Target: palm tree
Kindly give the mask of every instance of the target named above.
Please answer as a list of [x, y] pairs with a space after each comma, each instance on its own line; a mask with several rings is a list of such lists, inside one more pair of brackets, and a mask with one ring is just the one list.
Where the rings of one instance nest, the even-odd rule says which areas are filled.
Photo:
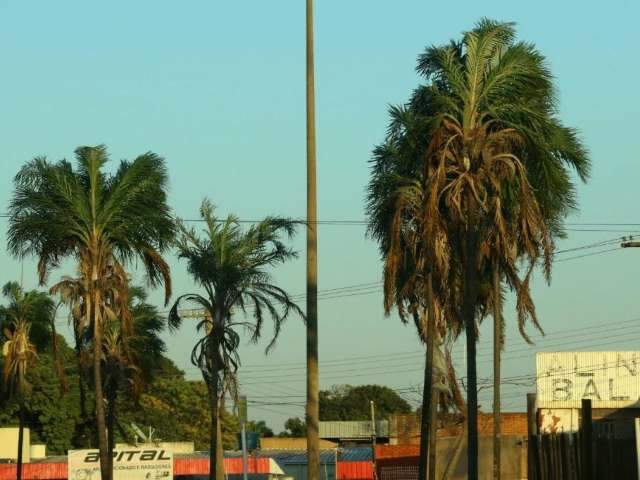
[[89, 421], [87, 407], [87, 401], [86, 384], [88, 375], [86, 362], [88, 345], [90, 337], [87, 333], [88, 327], [85, 323], [90, 316], [87, 316], [84, 301], [87, 295], [84, 289], [85, 283], [81, 276], [75, 277], [63, 276], [61, 280], [55, 284], [50, 288], [49, 293], [59, 297], [60, 303], [66, 305], [69, 311], [69, 322], [72, 328], [74, 339], [74, 349], [76, 364], [78, 371], [79, 401], [80, 405], [80, 413], [83, 420], [83, 427], [87, 426]]
[[[552, 79], [543, 57], [530, 43], [516, 42], [513, 24], [482, 20], [459, 41], [440, 47], [429, 47], [419, 59], [418, 70], [428, 82], [414, 92], [408, 108], [422, 118], [423, 134], [418, 140], [422, 149], [421, 155], [412, 157], [424, 165], [426, 197], [435, 200], [431, 222], [444, 225], [445, 241], [450, 250], [451, 266], [458, 265], [461, 306], [459, 313], [467, 336], [468, 380], [468, 453], [469, 478], [477, 479], [477, 390], [476, 361], [477, 321], [487, 314], [487, 305], [493, 304], [496, 329], [495, 349], [500, 349], [502, 315], [500, 279], [504, 278], [509, 286], [516, 291], [518, 318], [521, 333], [529, 339], [524, 329], [528, 321], [539, 327], [529, 292], [529, 283], [532, 269], [542, 257], [547, 281], [550, 274], [554, 237], [562, 234], [562, 220], [575, 205], [572, 169], [583, 181], [588, 177], [589, 163], [588, 156], [575, 131], [562, 125], [557, 117]], [[499, 476], [499, 390], [496, 390], [496, 454], [494, 475]], [[523, 277], [519, 272], [517, 262], [520, 258], [528, 261]], [[486, 292], [485, 283], [494, 284]], [[495, 366], [499, 370], [499, 352]]]
[[8, 301], [7, 306], [0, 306], [0, 318], [14, 319], [24, 317], [30, 322], [30, 338], [35, 347], [39, 351], [43, 351], [53, 344], [56, 305], [46, 292], [35, 290], [25, 291], [18, 282], [8, 282], [1, 289], [2, 294]]
[[117, 413], [117, 403], [120, 393], [125, 394], [137, 401], [144, 386], [150, 382], [166, 350], [166, 346], [159, 334], [164, 330], [165, 324], [156, 308], [146, 302], [147, 294], [143, 288], [133, 287], [129, 289], [127, 312], [117, 312], [131, 316], [132, 327], [129, 335], [122, 327], [124, 323], [117, 319], [105, 323], [105, 332], [103, 342], [102, 357], [104, 376], [103, 381], [107, 399], [107, 425], [109, 454], [112, 456]]
[[4, 329], [4, 334], [7, 339], [3, 345], [2, 352], [4, 357], [3, 374], [4, 383], [9, 387], [9, 391], [13, 391], [17, 394], [19, 405], [19, 426], [17, 468], [17, 480], [22, 480], [23, 439], [24, 423], [25, 397], [28, 387], [26, 376], [28, 368], [37, 358], [36, 350], [30, 338], [31, 323], [27, 320], [30, 305], [25, 302], [13, 303], [17, 307], [11, 326]]
[[103, 325], [109, 314], [108, 295], [111, 273], [118, 270], [118, 275], [126, 277], [123, 268], [135, 259], [139, 259], [147, 272], [151, 285], [165, 284], [165, 303], [169, 301], [171, 290], [169, 267], [161, 256], [172, 242], [175, 228], [166, 199], [167, 174], [163, 159], [152, 153], [144, 153], [131, 162], [123, 160], [114, 175], [105, 173], [104, 168], [109, 160], [105, 146], [76, 148], [76, 169], [66, 159], [53, 164], [44, 158], [36, 158], [25, 165], [15, 177], [15, 189], [9, 210], [10, 224], [8, 235], [9, 251], [21, 258], [31, 254], [37, 256], [40, 282], [44, 284], [51, 269], [57, 267], [63, 258], [71, 258], [77, 261], [83, 283], [85, 324], [90, 326], [94, 354], [93, 368], [96, 403], [95, 408], [102, 479], [112, 479], [112, 460], [108, 455], [106, 432], [103, 387], [100, 358], [103, 341]]
[[[206, 200], [202, 203], [200, 214], [206, 225], [202, 237], [193, 229], [180, 225], [180, 237], [177, 245], [179, 258], [186, 260], [189, 272], [197, 284], [204, 290], [203, 294], [192, 293], [180, 296], [171, 308], [168, 320], [170, 328], [178, 328], [182, 321], [179, 306], [184, 301], [195, 303], [204, 310], [204, 319], [198, 325], [199, 331], [204, 329], [205, 333], [193, 347], [191, 359], [193, 364], [200, 369], [208, 388], [211, 416], [210, 441], [210, 479], [224, 478], [223, 463], [217, 460], [218, 440], [219, 403], [225, 385], [237, 370], [239, 363], [237, 349], [241, 340], [236, 328], [241, 327], [248, 329], [254, 342], [261, 337], [265, 316], [270, 317], [274, 325], [274, 335], [265, 352], [273, 347], [282, 325], [292, 311], [302, 316], [302, 312], [285, 291], [274, 284], [270, 275], [265, 269], [281, 264], [295, 257], [296, 253], [285, 245], [280, 239], [282, 234], [292, 237], [296, 225], [288, 220], [270, 217], [252, 226], [243, 232], [236, 217], [232, 215], [221, 221], [215, 216], [212, 204]], [[247, 313], [251, 310], [253, 321], [234, 321], [236, 310]]]
[[420, 161], [420, 152], [426, 149], [424, 114], [418, 114], [415, 108], [393, 107], [390, 112], [391, 120], [386, 141], [374, 150], [373, 170], [368, 193], [369, 234], [378, 241], [384, 265], [384, 308], [387, 315], [396, 307], [401, 319], [405, 323], [413, 319], [420, 339], [426, 344], [422, 402], [419, 479], [435, 478], [435, 438], [437, 389], [433, 387], [440, 379], [434, 378], [434, 354], [438, 344], [446, 338], [455, 340], [461, 331], [455, 309], [451, 307], [456, 291], [456, 268], [451, 268], [452, 260], [446, 236], [446, 227], [433, 212], [437, 205], [428, 195], [429, 173]]

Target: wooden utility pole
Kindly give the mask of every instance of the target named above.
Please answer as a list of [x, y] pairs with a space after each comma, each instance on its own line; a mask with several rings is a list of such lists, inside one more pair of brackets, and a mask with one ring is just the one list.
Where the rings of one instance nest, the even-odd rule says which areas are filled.
[[307, 294], [306, 298], [307, 338], [306, 350], [307, 354], [307, 394], [306, 417], [308, 465], [308, 480], [320, 480], [319, 419], [319, 380], [318, 347], [317, 288], [317, 214], [315, 108], [314, 55], [313, 28], [313, 0], [306, 0], [306, 112], [307, 156], [307, 248], [306, 252], [307, 268]]
[[373, 478], [376, 478], [376, 448], [377, 436], [375, 416], [375, 404], [373, 400], [370, 400], [371, 418], [372, 445], [372, 460], [374, 476]]
[[527, 451], [527, 463], [528, 479], [535, 480], [535, 472], [534, 465], [536, 460], [534, 458], [534, 443], [536, 440], [536, 436], [538, 433], [537, 422], [536, 393], [527, 393], [527, 428], [528, 432]]
[[585, 480], [593, 480], [594, 476], [593, 467], [593, 455], [592, 432], [592, 405], [590, 399], [582, 399], [581, 420], [581, 430], [582, 450], [581, 454], [582, 472], [581, 478]]

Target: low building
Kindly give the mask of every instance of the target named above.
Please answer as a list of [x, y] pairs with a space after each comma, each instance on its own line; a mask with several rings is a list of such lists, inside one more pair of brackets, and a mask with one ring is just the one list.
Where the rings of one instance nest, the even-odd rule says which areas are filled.
[[[307, 480], [308, 462], [306, 450], [257, 450], [248, 457], [248, 472], [250, 480], [273, 480], [291, 478], [298, 480]], [[356, 448], [354, 449], [339, 449], [321, 450], [321, 480], [373, 480], [373, 468], [371, 448]], [[173, 454], [173, 475], [176, 480], [203, 480], [208, 478], [209, 466], [209, 454], [204, 452], [195, 452], [191, 454]], [[68, 480], [67, 456], [58, 456], [32, 462], [23, 466], [23, 480]], [[230, 480], [238, 480], [242, 478], [243, 461], [241, 452], [225, 452], [225, 472]], [[16, 464], [0, 464], [0, 480], [14, 480], [16, 476]]]
[[319, 427], [319, 435], [321, 439], [329, 440], [341, 445], [348, 444], [356, 444], [371, 443], [371, 440], [375, 433], [377, 443], [388, 443], [389, 437], [389, 420], [381, 420], [376, 422], [376, 429], [374, 433], [372, 422], [368, 421], [321, 421]]
[[[260, 448], [263, 450], [305, 450], [307, 446], [307, 438], [287, 437], [272, 437], [264, 438], [264, 437], [260, 439]], [[330, 441], [321, 439], [319, 443], [322, 450], [334, 449], [338, 447], [338, 444]]]

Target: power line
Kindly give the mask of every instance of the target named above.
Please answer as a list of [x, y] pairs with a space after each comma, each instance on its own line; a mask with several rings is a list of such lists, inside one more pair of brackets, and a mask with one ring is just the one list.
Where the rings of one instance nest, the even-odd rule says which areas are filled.
[[[605, 222], [567, 222], [563, 224], [568, 227], [640, 227], [640, 223], [635, 223], [623, 222], [619, 223]], [[321, 225], [332, 225], [365, 226], [369, 225], [369, 221], [365, 219], [329, 219], [327, 220], [317, 220], [314, 224]], [[263, 221], [266, 219], [237, 219], [237, 223], [255, 224]], [[199, 218], [183, 218], [175, 216], [184, 222], [195, 223], [202, 223], [206, 221]], [[290, 220], [301, 223], [309, 223], [303, 218], [290, 217]], [[595, 229], [585, 230], [579, 230], [568, 228], [566, 230], [577, 231], [610, 231], [608, 230]], [[9, 213], [1, 213], [0, 218], [10, 218]], [[225, 222], [227, 219], [221, 219], [217, 222]]]

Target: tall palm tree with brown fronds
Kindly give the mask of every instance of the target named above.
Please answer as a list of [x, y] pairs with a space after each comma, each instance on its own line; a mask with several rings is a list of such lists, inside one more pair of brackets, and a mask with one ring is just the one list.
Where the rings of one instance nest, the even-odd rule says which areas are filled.
[[173, 240], [175, 227], [167, 203], [167, 173], [163, 159], [151, 152], [140, 155], [132, 161], [122, 161], [113, 175], [105, 172], [108, 156], [105, 146], [76, 148], [76, 167], [66, 160], [53, 163], [40, 157], [28, 162], [15, 177], [15, 188], [9, 209], [8, 247], [11, 253], [21, 258], [30, 255], [38, 256], [38, 270], [40, 282], [44, 285], [51, 269], [58, 267], [63, 258], [76, 260], [83, 283], [85, 325], [90, 325], [93, 350], [93, 367], [95, 398], [95, 409], [102, 479], [112, 479], [112, 460], [108, 455], [101, 364], [101, 355], [104, 322], [111, 316], [109, 293], [113, 274], [126, 278], [125, 267], [137, 258], [145, 270], [152, 285], [164, 284], [167, 304], [171, 294], [171, 285], [169, 267], [162, 256]]
[[[210, 444], [210, 480], [224, 478], [224, 465], [217, 457], [218, 447], [218, 430], [220, 398], [228, 381], [232, 379], [239, 365], [238, 348], [240, 340], [239, 327], [249, 330], [251, 341], [258, 341], [262, 335], [265, 319], [271, 319], [274, 326], [274, 335], [266, 350], [267, 354], [275, 343], [283, 323], [292, 312], [304, 317], [303, 313], [286, 291], [274, 284], [268, 269], [294, 258], [297, 254], [283, 243], [281, 236], [291, 237], [295, 230], [295, 224], [289, 220], [272, 217], [267, 218], [243, 231], [236, 216], [231, 215], [222, 220], [215, 217], [213, 205], [205, 199], [200, 210], [205, 226], [202, 236], [194, 229], [181, 225], [179, 239], [177, 245], [179, 258], [186, 261], [189, 273], [204, 292], [187, 294], [178, 297], [170, 311], [168, 322], [171, 328], [178, 328], [182, 322], [179, 306], [186, 301], [197, 305], [204, 310], [204, 319], [198, 324], [198, 330], [204, 330], [204, 334], [196, 343], [192, 351], [191, 362], [200, 369], [208, 388], [211, 413]], [[252, 320], [236, 321], [235, 316], [239, 312], [252, 314]]]
[[[533, 267], [542, 261], [545, 277], [549, 279], [555, 237], [562, 234], [562, 220], [575, 205], [573, 171], [584, 181], [588, 176], [589, 158], [575, 131], [567, 127], [558, 119], [552, 78], [544, 58], [532, 44], [516, 41], [513, 24], [482, 20], [458, 42], [428, 48], [419, 58], [417, 70], [428, 82], [415, 91], [407, 109], [419, 116], [423, 134], [408, 140], [421, 146], [420, 154], [406, 158], [405, 162], [421, 162], [424, 175], [425, 197], [436, 201], [430, 222], [443, 225], [450, 256], [460, 268], [459, 284], [461, 301], [459, 313], [467, 337], [468, 419], [468, 454], [469, 478], [477, 479], [477, 387], [476, 360], [477, 322], [486, 312], [486, 295], [481, 286], [493, 278], [494, 315], [496, 319], [496, 349], [502, 348], [501, 279], [516, 290], [520, 331], [527, 337], [524, 328], [528, 320], [538, 325], [528, 287]], [[499, 391], [496, 391], [495, 408], [496, 424], [494, 476], [499, 478]], [[521, 259], [529, 262], [524, 272], [517, 270]], [[377, 164], [374, 171], [385, 173], [385, 164]], [[499, 386], [499, 361], [496, 361], [496, 382]]]

